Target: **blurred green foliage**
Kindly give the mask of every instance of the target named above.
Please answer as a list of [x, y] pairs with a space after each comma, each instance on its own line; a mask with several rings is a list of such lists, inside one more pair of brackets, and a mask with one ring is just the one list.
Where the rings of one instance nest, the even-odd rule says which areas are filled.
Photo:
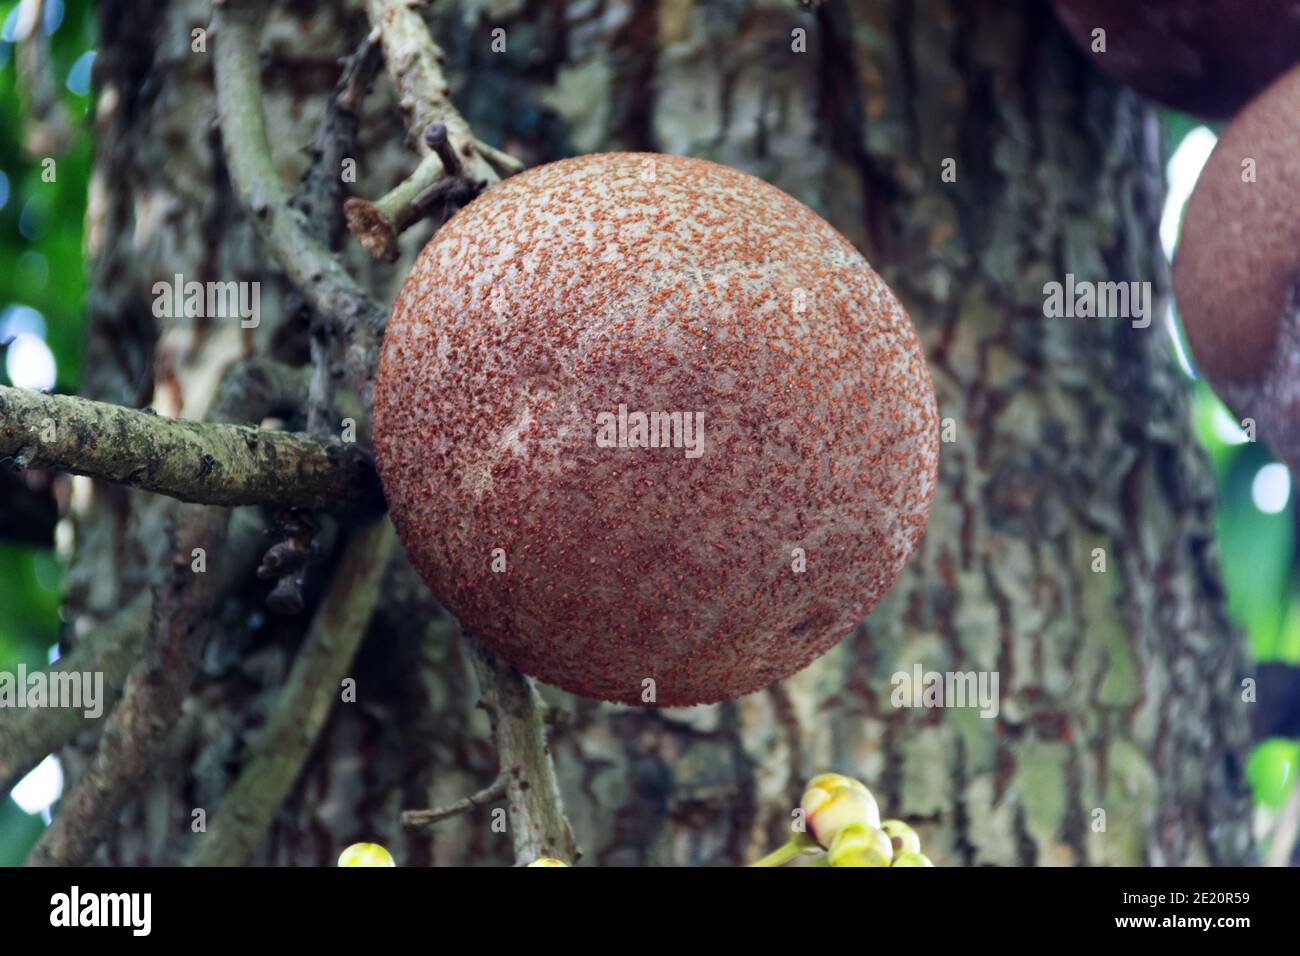
[[[74, 391], [78, 385], [84, 329], [83, 316], [85, 277], [82, 243], [92, 144], [87, 115], [91, 102], [85, 81], [94, 45], [95, 21], [89, 0], [45, 0], [43, 29], [50, 30], [50, 69], [77, 135], [50, 167], [45, 157], [28, 155], [23, 148], [25, 108], [17, 86], [16, 51], [12, 41], [19, 3], [0, 1], [0, 356], [8, 356], [7, 340], [16, 328], [41, 331], [55, 362], [57, 390]], [[43, 667], [59, 635], [59, 565], [53, 553], [0, 544], [0, 670], [13, 671], [20, 662]], [[8, 795], [0, 796], [0, 865], [19, 864], [44, 826], [39, 815], [25, 813]], [[10, 384], [5, 362], [0, 361], [0, 381]]]

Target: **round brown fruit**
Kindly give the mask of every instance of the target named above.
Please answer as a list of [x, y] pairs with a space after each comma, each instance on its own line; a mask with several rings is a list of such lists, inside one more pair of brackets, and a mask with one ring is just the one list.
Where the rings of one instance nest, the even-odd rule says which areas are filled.
[[1173, 267], [1175, 298], [1194, 360], [1218, 394], [1239, 417], [1255, 419], [1259, 432], [1280, 458], [1300, 468], [1300, 211], [1296, 208], [1300, 190], [1300, 71], [1299, 67], [1283, 76], [1243, 110], [1225, 130], [1206, 164], [1187, 203]]
[[[612, 153], [585, 156], [538, 167], [492, 187], [443, 226], [419, 257], [393, 305], [375, 391], [375, 447], [392, 517], [410, 558], [433, 592], [490, 648], [528, 674], [583, 696], [671, 707], [717, 701], [756, 691], [803, 668], [849, 633], [890, 587], [922, 533], [936, 480], [938, 439], [935, 399], [918, 337], [900, 304], [852, 245], [810, 209], [758, 178], [706, 161], [661, 155]], [[634, 447], [638, 413], [682, 414], [654, 432], [662, 447]]]
[[[1052, 0], [1067, 31], [1102, 71], [1143, 95], [1180, 110], [1211, 118], [1228, 118], [1271, 81], [1300, 60], [1300, 0]], [[1105, 29], [1106, 52], [1093, 51], [1093, 30]]]

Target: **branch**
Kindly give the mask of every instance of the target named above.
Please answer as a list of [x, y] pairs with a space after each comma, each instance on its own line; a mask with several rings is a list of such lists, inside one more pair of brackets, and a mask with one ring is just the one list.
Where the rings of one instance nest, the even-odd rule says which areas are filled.
[[[422, 158], [413, 173], [386, 195], [373, 202], [354, 196], [344, 204], [349, 229], [372, 255], [384, 261], [396, 261], [398, 254], [397, 237], [407, 228], [441, 206], [445, 194], [464, 202], [500, 179], [500, 172], [512, 173], [524, 168], [519, 160], [478, 140], [449, 98], [449, 88], [440, 65], [444, 58], [422, 17], [407, 0], [365, 0], [366, 14], [382, 40], [386, 68], [406, 117], [407, 126]], [[425, 138], [433, 128], [445, 131], [445, 148]]]
[[475, 139], [475, 145], [480, 154], [502, 174], [502, 178], [522, 171], [525, 167], [524, 162], [496, 147], [481, 140]]
[[347, 364], [357, 378], [368, 378], [376, 358], [375, 343], [382, 334], [387, 314], [363, 289], [322, 242], [313, 237], [304, 216], [281, 181], [272, 162], [262, 107], [259, 52], [261, 19], [267, 5], [259, 0], [216, 0], [213, 17], [216, 34], [213, 58], [220, 126], [227, 166], [236, 194], [261, 237], [279, 261], [288, 278], [318, 315], [335, 323], [353, 345]]
[[191, 555], [196, 547], [215, 560], [225, 542], [229, 513], [223, 509], [179, 504], [180, 516], [173, 531], [172, 562], [154, 593], [151, 632], [142, 657], [129, 673], [121, 703], [112, 711], [91, 762], [28, 857], [29, 866], [77, 866], [87, 864], [131, 794], [135, 792], [173, 727], [197, 670], [200, 653], [216, 598], [217, 575], [191, 571]]
[[502, 776], [505, 782], [517, 866], [541, 857], [553, 857], [572, 864], [580, 854], [573, 832], [563, 812], [560, 793], [546, 737], [546, 709], [531, 679], [488, 652], [475, 640], [471, 640], [475, 670], [481, 686], [482, 702], [490, 717]]
[[262, 503], [276, 505], [344, 509], [377, 500], [378, 482], [367, 454], [354, 443], [252, 427], [175, 419], [73, 396], [52, 395], [0, 385], [0, 457], [11, 456], [18, 471], [31, 467], [50, 468], [155, 492], [187, 502], [229, 506]]
[[506, 796], [507, 784], [506, 778], [503, 773], [485, 788], [458, 801], [440, 808], [404, 811], [401, 815], [401, 821], [404, 826], [416, 828], [428, 828], [438, 822], [498, 800]]
[[[104, 679], [102, 713], [110, 713], [120, 697], [129, 671], [138, 659], [149, 629], [151, 597], [148, 591], [140, 593], [96, 627], [78, 638], [76, 645], [63, 656], [49, 673], [103, 673]], [[72, 708], [27, 708], [19, 709], [0, 709], [0, 795], [49, 754], [59, 751], [88, 725], [83, 710]], [[230, 550], [235, 560], [221, 562], [217, 568], [220, 594], [227, 594], [253, 571], [257, 545], [265, 539], [265, 525], [250, 512], [244, 512], [245, 521], [232, 520]]]
[[342, 162], [352, 155], [360, 122], [360, 113], [363, 100], [381, 64], [378, 32], [372, 30], [353, 53], [344, 60], [339, 80], [327, 102], [309, 150], [311, 160], [302, 178], [302, 189], [293, 204], [305, 214], [308, 233], [332, 249], [337, 248], [342, 232], [341, 213], [345, 190], [342, 174]]
[[[342, 237], [343, 163], [355, 150], [361, 106], [381, 62], [377, 31], [372, 31], [344, 62], [340, 77], [326, 103], [309, 151], [310, 160], [293, 205], [304, 214], [307, 236], [337, 250]], [[258, 571], [258, 577], [278, 578], [266, 605], [278, 614], [299, 614], [304, 606], [309, 564], [316, 549], [319, 524], [309, 510], [285, 509], [280, 512], [281, 539], [269, 549]], [[348, 367], [338, 359], [340, 341], [336, 322], [303, 305], [301, 293], [294, 290], [287, 314], [308, 316], [309, 364], [311, 370], [305, 418], [308, 434], [326, 437], [336, 428], [335, 405], [335, 381], [349, 378]], [[356, 394], [365, 395], [369, 368], [368, 360], [357, 364], [351, 383]]]
[[[129, 671], [139, 655], [148, 628], [150, 595], [141, 591], [83, 643], [62, 657], [50, 673], [103, 674], [103, 695], [98, 703], [104, 713], [109, 713], [119, 697]], [[48, 755], [62, 747], [84, 728], [89, 720], [82, 709], [67, 707], [48, 707], [0, 711], [0, 793], [6, 793], [12, 785]]]
[[289, 795], [330, 713], [377, 602], [383, 575], [395, 547], [395, 535], [391, 524], [385, 517], [355, 531], [348, 543], [266, 726], [253, 748], [252, 756], [224, 797], [218, 812], [186, 860], [186, 866], [241, 866], [263, 839], [281, 805]]
[[421, 161], [413, 173], [387, 194], [373, 202], [359, 197], [350, 197], [344, 204], [344, 212], [349, 229], [368, 252], [377, 259], [393, 263], [399, 256], [398, 235], [420, 218], [414, 206], [415, 200], [443, 176], [443, 165], [436, 153], [429, 153]]
[[463, 161], [466, 178], [492, 183], [500, 180], [495, 170], [478, 152], [472, 131], [449, 98], [450, 90], [440, 65], [445, 56], [434, 41], [423, 18], [408, 0], [365, 0], [365, 7], [370, 23], [379, 30], [384, 52], [386, 70], [396, 90], [399, 104], [406, 116], [408, 129], [414, 138], [422, 155], [427, 155], [431, 147], [422, 141], [424, 131], [439, 121], [445, 125], [450, 143]]
[[[163, 746], [180, 713], [182, 702], [197, 672], [201, 650], [220, 589], [221, 576], [192, 564], [200, 552], [205, 560], [234, 560], [225, 546], [230, 523], [228, 510], [171, 503], [168, 527], [172, 559], [152, 589], [152, 610], [148, 635], [141, 658], [131, 667], [120, 702], [110, 715], [90, 764], [71, 792], [61, 801], [58, 814], [27, 858], [30, 865], [62, 866], [86, 864]], [[226, 373], [210, 416], [258, 420], [298, 398], [300, 376], [272, 374], [276, 364], [253, 360]]]

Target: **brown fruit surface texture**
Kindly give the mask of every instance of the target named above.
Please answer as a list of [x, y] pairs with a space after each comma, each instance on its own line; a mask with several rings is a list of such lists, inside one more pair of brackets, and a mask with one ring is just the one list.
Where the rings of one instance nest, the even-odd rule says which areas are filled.
[[[845, 637], [888, 590], [922, 534], [937, 477], [938, 423], [933, 389], [918, 337], [900, 303], [852, 245], [809, 208], [757, 178], [707, 161], [653, 154], [612, 153], [585, 156], [540, 166], [492, 187], [448, 222], [422, 252], [398, 295], [385, 337], [375, 393], [375, 443], [379, 469], [400, 539], [429, 587], [486, 645], [523, 671], [573, 693], [627, 703], [678, 706], [719, 701], [756, 691], [801, 669]], [[698, 457], [683, 447], [609, 447], [597, 439], [620, 410], [704, 416]]]
[[1300, 253], [1300, 123], [1300, 69], [1289, 72], [1252, 103], [1224, 131], [1200, 175], [1186, 206], [1173, 268], [1176, 299], [1193, 356], [1210, 381], [1217, 385], [1251, 382], [1272, 360], [1283, 316], [1294, 309], [1293, 299]]
[[[1078, 45], [1102, 71], [1142, 94], [1177, 109], [1212, 118], [1228, 118], [1271, 81], [1300, 60], [1300, 0], [1052, 0], [1059, 17]], [[1106, 30], [1106, 52], [1092, 50], [1094, 29]]]

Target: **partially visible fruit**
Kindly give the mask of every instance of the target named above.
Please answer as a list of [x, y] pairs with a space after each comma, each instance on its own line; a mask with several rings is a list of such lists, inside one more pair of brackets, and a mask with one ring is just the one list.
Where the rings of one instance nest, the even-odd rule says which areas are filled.
[[1300, 125], [1294, 120], [1300, 110], [1300, 70], [1288, 72], [1251, 103], [1223, 131], [1188, 200], [1173, 268], [1174, 287], [1180, 315], [1194, 360], [1219, 397], [1239, 419], [1254, 419], [1258, 434], [1278, 457], [1294, 468], [1300, 467], [1300, 378], [1294, 371], [1300, 360]]
[[556, 858], [541, 857], [525, 865], [528, 867], [566, 867], [569, 865]]
[[905, 852], [898, 855], [890, 865], [894, 867], [934, 867], [933, 862], [924, 854], [913, 852]]
[[[1300, 0], [1057, 0], [1053, 0], [1058, 16], [1074, 40], [1100, 70], [1143, 95], [1174, 108], [1209, 118], [1228, 118], [1267, 85], [1300, 60]], [[1105, 50], [1101, 51], [1097, 30], [1105, 30]]]

